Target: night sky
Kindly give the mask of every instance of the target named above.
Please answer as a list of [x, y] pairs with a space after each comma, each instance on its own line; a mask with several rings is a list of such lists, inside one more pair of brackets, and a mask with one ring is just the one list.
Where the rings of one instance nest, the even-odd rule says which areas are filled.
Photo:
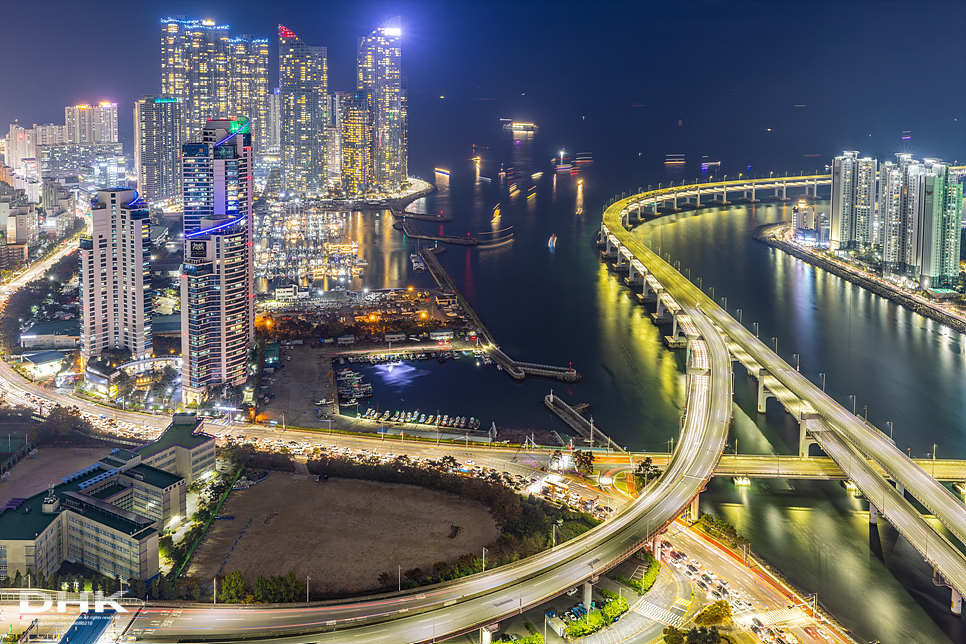
[[[812, 169], [830, 157], [848, 148], [885, 159], [897, 151], [964, 161], [966, 146], [966, 2], [847, 2], [495, 2], [400, 2], [184, 1], [0, 0], [0, 127], [4, 133], [15, 117], [23, 125], [63, 122], [64, 105], [109, 100], [119, 103], [120, 135], [130, 152], [133, 102], [142, 94], [160, 92], [159, 19], [179, 14], [230, 24], [232, 35], [249, 33], [272, 42], [271, 83], [277, 82], [277, 23], [285, 24], [309, 44], [328, 46], [330, 90], [349, 90], [354, 84], [355, 40], [397, 13], [403, 20], [403, 66], [409, 76], [411, 168], [431, 167], [434, 138], [456, 136], [471, 142], [503, 117], [537, 121], [554, 142], [594, 145], [594, 155], [647, 156], [658, 163], [668, 153], [687, 153], [690, 161], [705, 155], [733, 165], [756, 164], [756, 169]], [[913, 139], [900, 141], [906, 129]]]

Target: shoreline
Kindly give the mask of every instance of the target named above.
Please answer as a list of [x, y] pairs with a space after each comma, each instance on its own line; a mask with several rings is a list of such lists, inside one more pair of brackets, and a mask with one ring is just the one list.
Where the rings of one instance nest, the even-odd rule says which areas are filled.
[[872, 279], [845, 269], [822, 256], [811, 253], [767, 234], [776, 228], [787, 225], [787, 222], [777, 224], [766, 224], [755, 228], [752, 235], [755, 240], [789, 254], [805, 262], [829, 272], [913, 312], [955, 330], [966, 335], [966, 322], [921, 303], [905, 293], [888, 287]]

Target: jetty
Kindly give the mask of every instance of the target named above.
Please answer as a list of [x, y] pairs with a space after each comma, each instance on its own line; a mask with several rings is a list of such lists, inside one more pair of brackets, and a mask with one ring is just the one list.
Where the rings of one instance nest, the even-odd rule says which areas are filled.
[[516, 361], [500, 349], [493, 335], [472, 306], [462, 294], [455, 283], [439, 261], [436, 255], [446, 250], [442, 248], [436, 247], [420, 250], [419, 254], [439, 288], [453, 293], [462, 308], [473, 323], [482, 337], [484, 348], [493, 360], [513, 379], [521, 380], [527, 375], [542, 377], [573, 383], [581, 380], [583, 376], [571, 368]]
[[400, 211], [396, 211], [394, 208], [390, 209], [392, 216], [397, 220], [414, 219], [442, 223], [452, 222], [453, 218], [440, 214], [428, 214], [416, 213], [404, 210]]
[[402, 220], [393, 224], [394, 229], [402, 231], [407, 236], [413, 239], [428, 241], [447, 243], [466, 246], [476, 246], [480, 244], [480, 240], [474, 237], [468, 236], [464, 237], [448, 235], [430, 235], [422, 233], [413, 223], [407, 220]]
[[627, 453], [625, 449], [617, 444], [592, 424], [594, 423], [588, 420], [578, 413], [558, 396], [554, 396], [552, 389], [550, 394], [544, 397], [544, 402], [547, 407], [577, 433], [589, 441], [592, 450], [596, 439], [599, 445], [618, 452]]

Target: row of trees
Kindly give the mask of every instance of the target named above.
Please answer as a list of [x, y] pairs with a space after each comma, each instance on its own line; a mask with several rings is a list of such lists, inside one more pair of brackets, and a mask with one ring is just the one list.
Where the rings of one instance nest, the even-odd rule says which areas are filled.
[[725, 520], [708, 514], [702, 514], [699, 521], [699, 527], [709, 534], [722, 540], [732, 548], [737, 549], [746, 546], [750, 546], [750, 541], [738, 533], [735, 527]]
[[297, 579], [294, 571], [290, 571], [287, 575], [266, 577], [261, 574], [251, 586], [247, 585], [241, 572], [236, 570], [229, 573], [221, 583], [218, 600], [223, 603], [288, 603], [302, 601], [306, 594], [305, 585]]
[[703, 626], [685, 631], [669, 626], [663, 630], [663, 640], [665, 644], [720, 644], [724, 641], [717, 629], [713, 627], [709, 629]]
[[[592, 451], [588, 450], [575, 450], [572, 454], [574, 469], [580, 472], [589, 473], [593, 472], [594, 455]], [[550, 458], [550, 464], [551, 468], [558, 468], [563, 460], [563, 452], [559, 449], [552, 452]]]

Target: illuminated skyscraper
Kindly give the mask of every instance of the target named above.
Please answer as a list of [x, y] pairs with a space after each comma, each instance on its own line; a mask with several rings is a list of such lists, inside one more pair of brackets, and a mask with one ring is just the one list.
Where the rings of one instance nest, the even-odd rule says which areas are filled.
[[78, 105], [65, 107], [66, 143], [71, 144], [116, 143], [118, 139], [117, 126], [117, 103], [102, 102], [97, 105]]
[[253, 144], [257, 152], [265, 151], [269, 146], [269, 133], [268, 129], [269, 113], [269, 93], [268, 80], [269, 48], [267, 39], [255, 39], [250, 35], [241, 35], [230, 40], [231, 56], [229, 106], [228, 115], [249, 118]]
[[212, 21], [188, 20], [181, 17], [162, 19], [161, 56], [162, 78], [161, 94], [181, 98], [185, 105], [187, 126], [190, 135], [196, 134], [209, 118], [215, 118], [227, 115], [230, 109], [230, 61], [229, 26], [216, 24]]
[[202, 219], [225, 215], [234, 218], [239, 215], [251, 223], [252, 209], [252, 186], [253, 154], [248, 119], [241, 117], [234, 120], [209, 120], [195, 141], [182, 145], [182, 196], [184, 229], [185, 233], [198, 229]]
[[323, 190], [326, 178], [325, 169], [325, 143], [327, 76], [327, 47], [315, 47], [306, 45], [289, 28], [279, 25], [279, 57], [281, 109], [280, 145], [281, 149], [283, 189], [300, 194], [317, 195]]
[[252, 182], [252, 148], [247, 119], [209, 121], [201, 133], [200, 141], [183, 145], [183, 161], [185, 252], [181, 278], [182, 340], [182, 367], [184, 402], [189, 403], [202, 401], [211, 387], [219, 385], [242, 385], [247, 378], [248, 348], [254, 337]]
[[362, 195], [369, 191], [372, 185], [371, 164], [371, 112], [367, 94], [361, 90], [343, 94], [340, 101], [341, 163], [341, 184], [344, 193], [350, 196]]
[[170, 97], [146, 96], [135, 103], [134, 114], [135, 136], [135, 165], [138, 189], [145, 200], [152, 201], [181, 196], [181, 146], [187, 139], [186, 119], [183, 102], [178, 98]]
[[79, 279], [81, 354], [87, 359], [98, 356], [106, 349], [129, 349], [134, 359], [150, 358], [152, 354], [152, 307], [150, 267], [151, 244], [149, 233], [150, 223], [148, 205], [133, 189], [112, 188], [99, 191], [91, 204], [91, 235], [80, 239], [79, 264]]
[[397, 192], [404, 177], [402, 171], [405, 164], [402, 160], [403, 142], [402, 79], [400, 42], [401, 38], [401, 18], [397, 16], [389, 20], [367, 36], [358, 40], [357, 55], [357, 89], [368, 94], [371, 125], [371, 151], [372, 183], [377, 190], [388, 192]]
[[859, 158], [856, 151], [848, 151], [833, 159], [832, 170], [831, 227], [830, 238], [832, 250], [848, 248], [871, 247], [879, 243], [874, 237], [873, 217], [875, 210], [876, 160], [869, 158]]

